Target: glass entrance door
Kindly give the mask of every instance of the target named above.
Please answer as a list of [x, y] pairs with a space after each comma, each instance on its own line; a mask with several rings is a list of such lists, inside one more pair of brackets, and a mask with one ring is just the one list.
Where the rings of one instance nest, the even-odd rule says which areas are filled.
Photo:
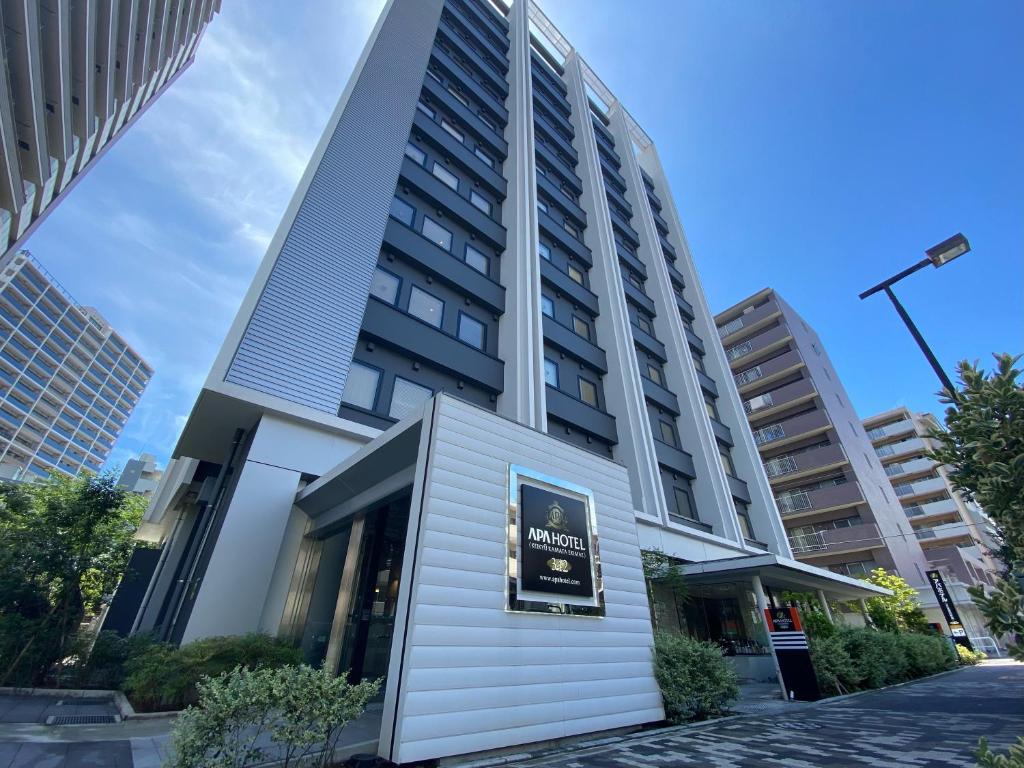
[[363, 536], [360, 572], [346, 626], [339, 674], [346, 674], [350, 682], [386, 677], [394, 628], [408, 519], [410, 498], [404, 496], [367, 514]]

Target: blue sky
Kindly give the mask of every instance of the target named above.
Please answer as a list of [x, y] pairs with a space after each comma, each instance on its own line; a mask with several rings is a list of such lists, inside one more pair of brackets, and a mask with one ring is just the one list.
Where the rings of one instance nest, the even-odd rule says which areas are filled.
[[[923, 270], [900, 284], [898, 293], [949, 372], [960, 358], [984, 360], [994, 351], [1024, 352], [1024, 54], [1024, 3], [801, 1], [547, 0], [541, 6], [658, 145], [710, 305], [717, 312], [765, 286], [773, 286], [818, 330], [861, 416], [903, 404], [919, 410], [938, 410], [935, 377], [883, 296], [859, 302], [857, 293], [922, 257], [924, 249], [961, 230], [970, 238], [974, 252], [939, 270]], [[308, 0], [302, 3], [225, 3], [200, 45], [195, 63], [88, 175], [36, 233], [27, 246], [82, 303], [95, 305], [157, 370], [108, 464], [115, 467], [142, 450], [167, 458], [266, 246], [383, 3], [379, 0]]]

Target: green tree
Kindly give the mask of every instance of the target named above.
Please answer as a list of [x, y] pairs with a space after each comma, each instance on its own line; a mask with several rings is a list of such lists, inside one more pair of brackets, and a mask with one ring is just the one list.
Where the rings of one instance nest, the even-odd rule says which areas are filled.
[[113, 474], [73, 478], [55, 477], [36, 484], [0, 484], [0, 660], [0, 685], [39, 683], [54, 664], [68, 655], [83, 617], [97, 613], [104, 599], [115, 590], [134, 545], [133, 538], [144, 508], [144, 500], [117, 487]]
[[[1002, 354], [995, 355], [996, 367], [990, 374], [964, 360], [958, 367], [960, 386], [954, 399], [946, 396], [945, 430], [936, 432], [931, 436], [940, 444], [930, 457], [950, 467], [950, 480], [964, 496], [980, 505], [997, 526], [1002, 545], [998, 553], [1006, 566], [1006, 579], [987, 595], [980, 585], [968, 590], [986, 618], [989, 628], [998, 636], [1015, 634], [1024, 638], [1024, 598], [1013, 579], [1024, 570], [1024, 389], [1019, 382], [1021, 371], [1015, 367], [1020, 358]], [[1010, 653], [1019, 660], [1024, 660], [1024, 642], [1010, 645]]]
[[929, 627], [926, 617], [919, 604], [917, 591], [906, 582], [902, 577], [888, 572], [882, 568], [877, 568], [864, 578], [868, 582], [891, 591], [891, 595], [872, 597], [866, 600], [868, 616], [875, 627], [879, 630], [893, 632], [928, 632]]

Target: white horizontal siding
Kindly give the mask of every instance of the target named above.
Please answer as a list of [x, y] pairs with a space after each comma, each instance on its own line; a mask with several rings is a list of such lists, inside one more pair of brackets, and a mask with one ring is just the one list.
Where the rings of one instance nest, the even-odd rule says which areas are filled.
[[[393, 761], [405, 762], [470, 753], [662, 719], [663, 711], [651, 664], [652, 635], [626, 468], [452, 398], [440, 398], [424, 491], [407, 639], [404, 650]], [[506, 611], [507, 489], [509, 464], [520, 464], [593, 490], [605, 588], [606, 615], [602, 618], [516, 613]]]

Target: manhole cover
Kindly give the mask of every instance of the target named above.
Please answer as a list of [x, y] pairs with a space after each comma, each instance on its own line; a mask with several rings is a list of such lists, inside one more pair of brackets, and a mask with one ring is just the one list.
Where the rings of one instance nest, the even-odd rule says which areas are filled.
[[112, 699], [109, 697], [79, 697], [59, 700], [55, 706], [98, 705], [103, 705], [112, 704]]
[[120, 717], [112, 715], [90, 715], [47, 716], [45, 724], [49, 726], [72, 725], [84, 725], [111, 724], [120, 722]]

